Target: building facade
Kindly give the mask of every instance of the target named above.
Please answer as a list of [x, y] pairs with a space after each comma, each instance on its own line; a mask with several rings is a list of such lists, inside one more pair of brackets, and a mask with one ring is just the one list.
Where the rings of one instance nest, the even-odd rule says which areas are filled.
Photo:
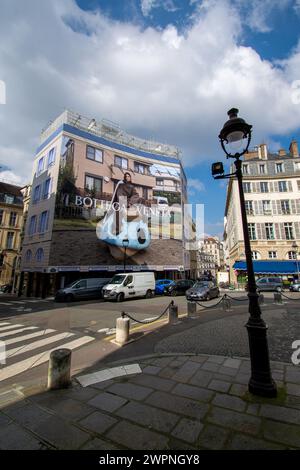
[[[118, 126], [108, 121], [97, 122], [67, 110], [41, 133], [41, 142], [34, 161], [30, 197], [22, 254], [22, 270], [28, 279], [27, 294], [44, 295], [82, 276], [110, 277], [116, 272], [122, 270], [125, 255], [127, 270], [154, 270], [159, 277], [191, 276], [190, 257], [183, 239], [183, 208], [187, 201], [186, 179], [177, 147], [144, 140], [127, 134]], [[125, 194], [128, 199], [125, 206], [121, 200]], [[125, 252], [123, 243], [126, 239], [129, 245]], [[135, 210], [135, 216], [128, 213]]]
[[18, 284], [18, 273], [21, 239], [21, 232], [23, 224], [23, 199], [21, 191], [21, 187], [10, 184], [4, 182], [0, 182], [0, 286], [7, 285], [11, 286], [11, 290], [14, 290]]
[[[292, 141], [288, 152], [281, 148], [278, 153], [270, 153], [264, 143], [246, 154], [242, 165], [245, 201], [255, 272], [257, 276], [269, 274], [277, 274], [282, 276], [284, 280], [290, 280], [298, 276], [298, 246], [300, 242], [300, 161], [297, 141]], [[225, 252], [229, 255], [227, 260], [230, 270], [230, 283], [245, 282], [246, 268], [238, 186], [236, 179], [230, 179], [228, 183], [224, 227]]]

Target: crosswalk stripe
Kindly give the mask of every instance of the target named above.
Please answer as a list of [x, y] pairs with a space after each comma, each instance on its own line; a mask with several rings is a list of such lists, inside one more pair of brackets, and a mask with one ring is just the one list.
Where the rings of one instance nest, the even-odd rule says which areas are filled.
[[25, 304], [25, 301], [13, 301], [14, 304]]
[[[42, 364], [48, 361], [50, 356], [50, 353], [58, 348], [53, 348], [21, 361], [9, 366], [0, 369], [0, 381], [2, 381], [26, 371], [27, 370]], [[77, 348], [94, 340], [94, 338], [89, 336], [84, 336], [70, 342], [60, 345], [59, 349], [63, 348], [67, 348], [72, 350]]]
[[13, 356], [14, 357], [21, 354], [25, 353], [34, 349], [38, 349], [40, 347], [66, 339], [71, 337], [74, 336], [74, 333], [68, 333], [64, 332], [44, 339], [33, 342], [25, 346], [20, 346], [10, 350], [6, 351], [6, 355], [7, 359]]
[[10, 325], [10, 323], [8, 322], [0, 322], [0, 327], [6, 325]]
[[24, 326], [21, 324], [12, 324], [14, 325], [0, 327], [0, 331], [8, 330], [15, 329], [13, 328]]
[[38, 329], [38, 327], [32, 326], [30, 327], [25, 327], [17, 330], [9, 331], [4, 333], [0, 333], [0, 338], [3, 338], [9, 336], [13, 336], [11, 335], [22, 333], [24, 331], [36, 329]]
[[10, 303], [4, 302], [0, 302], [0, 305], [10, 306], [12, 304]]
[[10, 338], [12, 339], [5, 340], [5, 345], [9, 345], [21, 342], [26, 341], [30, 339], [35, 338], [39, 336], [47, 335], [56, 331], [57, 330], [51, 329], [48, 329], [44, 330], [21, 336], [14, 338]]

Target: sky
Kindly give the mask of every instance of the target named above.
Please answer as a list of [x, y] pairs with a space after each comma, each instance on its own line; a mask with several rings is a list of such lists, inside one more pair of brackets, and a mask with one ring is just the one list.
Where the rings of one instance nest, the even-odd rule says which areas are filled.
[[[118, 123], [125, 131], [146, 139], [150, 138], [178, 146], [181, 150], [188, 181], [190, 202], [205, 204], [205, 229], [206, 233], [222, 235], [227, 181], [216, 181], [211, 178], [211, 162], [223, 160], [228, 165], [221, 150], [217, 137], [231, 107], [239, 108], [241, 116], [254, 126], [251, 147], [265, 142], [272, 151], [288, 147], [292, 137], [300, 142], [300, 0], [25, 0], [0, 0], [0, 178], [21, 184], [30, 180], [33, 157], [38, 146], [40, 130], [66, 108], [97, 119], [106, 118]], [[6, 90], [6, 104], [2, 104], [4, 85]]]

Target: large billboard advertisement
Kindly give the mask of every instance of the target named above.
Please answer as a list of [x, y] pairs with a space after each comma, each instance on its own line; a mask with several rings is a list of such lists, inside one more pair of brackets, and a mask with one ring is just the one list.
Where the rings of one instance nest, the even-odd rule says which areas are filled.
[[62, 142], [59, 174], [56, 195], [55, 216], [53, 230], [53, 242], [50, 265], [88, 266], [92, 269], [99, 269], [113, 270], [122, 267], [126, 255], [126, 269], [138, 269], [138, 267], [161, 270], [184, 269], [186, 263], [183, 246], [183, 206], [186, 201], [186, 183], [184, 174], [179, 160], [164, 158], [147, 158], [134, 155], [102, 151], [89, 145], [83, 145], [72, 138], [64, 136]]

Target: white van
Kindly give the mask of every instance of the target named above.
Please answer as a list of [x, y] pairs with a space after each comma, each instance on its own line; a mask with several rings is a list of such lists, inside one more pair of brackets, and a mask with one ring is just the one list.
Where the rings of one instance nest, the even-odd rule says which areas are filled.
[[144, 297], [149, 298], [153, 296], [155, 292], [155, 278], [153, 272], [140, 272], [134, 273], [116, 274], [110, 282], [110, 283], [105, 286], [103, 290], [103, 298], [107, 300], [117, 300], [119, 303], [125, 299], [137, 297]]

